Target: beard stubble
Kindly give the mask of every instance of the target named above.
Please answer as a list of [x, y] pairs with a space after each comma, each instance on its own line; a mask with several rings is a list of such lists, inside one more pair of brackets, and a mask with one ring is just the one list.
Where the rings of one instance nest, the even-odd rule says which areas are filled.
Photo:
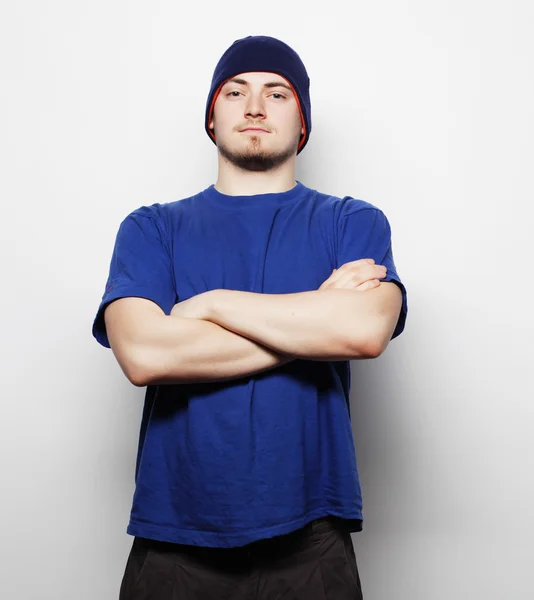
[[221, 143], [217, 145], [218, 149], [222, 156], [232, 164], [241, 169], [248, 171], [265, 172], [274, 170], [283, 164], [297, 152], [299, 139], [282, 151], [271, 151], [262, 149], [262, 145], [261, 135], [250, 135], [249, 146], [245, 151], [233, 151], [225, 145]]

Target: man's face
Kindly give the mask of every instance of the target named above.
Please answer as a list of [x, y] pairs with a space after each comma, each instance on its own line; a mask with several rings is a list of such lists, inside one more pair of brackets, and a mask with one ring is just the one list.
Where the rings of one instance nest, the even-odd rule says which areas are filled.
[[237, 75], [224, 84], [215, 102], [212, 119], [209, 123], [209, 127], [214, 129], [217, 147], [222, 156], [235, 165], [248, 171], [266, 171], [274, 169], [285, 162], [297, 152], [299, 140], [304, 131], [296, 98], [288, 81], [280, 75], [266, 72], [251, 72]]

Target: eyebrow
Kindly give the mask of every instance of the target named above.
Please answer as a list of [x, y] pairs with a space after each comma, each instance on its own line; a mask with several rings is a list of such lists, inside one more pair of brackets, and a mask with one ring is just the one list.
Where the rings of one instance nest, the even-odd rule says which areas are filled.
[[[269, 82], [263, 85], [266, 88], [282, 87], [292, 92], [293, 92], [292, 88], [285, 83], [283, 82]], [[227, 81], [226, 84], [233, 82], [239, 84], [244, 85], [248, 85], [248, 82], [246, 80], [239, 78], [232, 78]]]

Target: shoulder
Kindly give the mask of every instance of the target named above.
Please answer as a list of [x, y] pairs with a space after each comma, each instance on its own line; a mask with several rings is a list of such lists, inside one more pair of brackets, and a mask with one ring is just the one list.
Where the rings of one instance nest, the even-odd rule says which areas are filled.
[[143, 205], [130, 212], [126, 217], [127, 218], [131, 216], [136, 217], [152, 219], [165, 219], [191, 207], [195, 204], [196, 200], [203, 192], [200, 192], [191, 196], [184, 196], [168, 202], [159, 202]]
[[172, 230], [173, 226], [185, 212], [192, 209], [195, 201], [196, 196], [191, 196], [163, 203], [157, 202], [140, 206], [128, 213], [123, 219], [121, 223], [122, 226], [134, 223], [140, 227], [148, 227], [156, 228], [162, 232], [167, 232]]
[[119, 225], [118, 234], [122, 246], [132, 248], [137, 245], [145, 244], [151, 240], [152, 242], [156, 241], [168, 245], [171, 230], [165, 208], [165, 204], [157, 203], [138, 206], [125, 215]]
[[353, 196], [338, 196], [316, 191], [315, 198], [316, 202], [322, 204], [331, 206], [340, 218], [342, 218], [352, 214], [364, 211], [368, 211], [372, 214], [380, 213], [383, 214], [380, 208], [370, 202], [364, 200]]
[[378, 207], [371, 203], [367, 201], [357, 198], [350, 196], [346, 196], [341, 199], [342, 209], [342, 216], [347, 216], [354, 213], [358, 213], [362, 211], [369, 211], [372, 213], [380, 213], [382, 212]]
[[196, 194], [176, 199], [166, 203], [152, 205], [155, 207], [160, 219], [164, 220], [168, 227], [173, 227], [180, 223], [181, 219], [205, 210], [204, 204], [202, 201], [202, 197], [203, 191]]
[[162, 209], [165, 205], [158, 203], [143, 205], [136, 208], [127, 213], [122, 222], [133, 221], [138, 221], [149, 220], [156, 221], [162, 219]]

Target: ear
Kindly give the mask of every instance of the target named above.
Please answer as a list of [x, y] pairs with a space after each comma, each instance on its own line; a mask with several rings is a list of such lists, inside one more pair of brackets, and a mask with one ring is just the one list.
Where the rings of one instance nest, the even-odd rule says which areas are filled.
[[212, 119], [208, 124], [208, 128], [210, 129], [214, 129], [214, 120]]

